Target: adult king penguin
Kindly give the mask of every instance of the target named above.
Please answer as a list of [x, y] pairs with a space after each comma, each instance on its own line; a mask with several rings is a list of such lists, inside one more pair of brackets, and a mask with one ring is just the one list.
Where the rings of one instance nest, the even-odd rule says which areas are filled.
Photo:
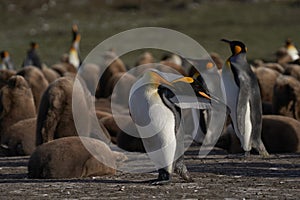
[[222, 78], [226, 95], [227, 104], [231, 111], [230, 115], [235, 132], [237, 135], [245, 152], [245, 155], [249, 155], [252, 147], [258, 151], [260, 155], [269, 156], [261, 139], [262, 121], [262, 106], [260, 92], [258, 82], [256, 77], [252, 71], [251, 68], [246, 59], [247, 48], [241, 41], [231, 41], [224, 39], [220, 40], [227, 43], [229, 43], [232, 54], [227, 60], [222, 69]]
[[0, 54], [0, 69], [3, 69], [14, 70], [14, 67], [12, 62], [11, 61], [9, 53], [6, 51], [1, 51]]
[[37, 55], [37, 50], [39, 46], [36, 42], [31, 42], [30, 44], [30, 48], [27, 52], [27, 54], [22, 66], [24, 67], [33, 65], [34, 66], [40, 69], [42, 68], [42, 66], [38, 53]]
[[[165, 74], [158, 71], [150, 70], [145, 72], [143, 76], [132, 86], [129, 97], [129, 106], [130, 114], [136, 126], [146, 151], [149, 157], [153, 162], [159, 173], [158, 178], [151, 184], [158, 185], [165, 184], [170, 182], [173, 170], [186, 180], [191, 180], [189, 173], [183, 161], [184, 147], [184, 141], [182, 133], [179, 129], [180, 121], [180, 108], [186, 106], [186, 103], [180, 104], [176, 98], [174, 91], [177, 90], [177, 86], [181, 86], [185, 84], [189, 84], [193, 82], [193, 78], [176, 75], [170, 75], [172, 80], [171, 81], [167, 80]], [[210, 99], [207, 95], [202, 92], [198, 92], [203, 98]], [[208, 103], [204, 102], [198, 105], [198, 107], [206, 107]]]
[[81, 36], [78, 31], [78, 27], [75, 23], [72, 27], [72, 43], [71, 47], [69, 51], [69, 63], [73, 65], [77, 70], [81, 64], [80, 51], [80, 47], [79, 49], [80, 44]]

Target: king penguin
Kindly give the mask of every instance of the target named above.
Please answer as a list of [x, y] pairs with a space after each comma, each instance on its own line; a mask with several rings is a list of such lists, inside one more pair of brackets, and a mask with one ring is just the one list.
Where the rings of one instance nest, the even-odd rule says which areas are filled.
[[[174, 170], [177, 173], [184, 179], [188, 181], [191, 180], [189, 173], [183, 161], [184, 147], [183, 135], [178, 130], [181, 115], [180, 112], [180, 106], [186, 106], [186, 103], [182, 103], [182, 105], [174, 100], [174, 93], [171, 92], [176, 89], [177, 84], [189, 84], [193, 82], [193, 78], [181, 76], [170, 81], [165, 79], [158, 71], [148, 70], [144, 74], [131, 88], [129, 98], [129, 109], [131, 117], [136, 126], [146, 151], [149, 157], [153, 162], [159, 173], [158, 178], [151, 184], [158, 185], [165, 184], [171, 182], [171, 175]], [[200, 92], [200, 94], [204, 99], [208, 97], [205, 93]], [[206, 107], [208, 103], [202, 102], [200, 106]], [[180, 155], [177, 158], [176, 155]]]
[[261, 156], [269, 156], [261, 139], [262, 121], [262, 106], [259, 85], [256, 77], [246, 59], [247, 48], [241, 41], [231, 41], [224, 39], [220, 40], [227, 43], [229, 43], [232, 54], [227, 60], [222, 69], [222, 78], [226, 95], [226, 102], [231, 111], [230, 115], [235, 132], [238, 137], [245, 152], [245, 155], [249, 155], [252, 147], [256, 149]]
[[27, 52], [26, 58], [25, 59], [23, 63], [23, 67], [30, 66], [34, 66], [40, 69], [41, 69], [42, 66], [41, 65], [40, 59], [36, 51], [37, 51], [37, 50], [39, 46], [36, 42], [31, 42], [30, 44], [30, 48]]
[[77, 70], [81, 64], [80, 53], [79, 47], [80, 45], [81, 36], [78, 31], [78, 27], [75, 23], [72, 27], [72, 43], [71, 47], [69, 51], [69, 63], [73, 65]]
[[0, 69], [3, 69], [14, 70], [14, 67], [12, 62], [11, 61], [10, 56], [8, 52], [9, 51], [1, 51], [0, 54], [0, 61], [1, 61], [0, 65]]
[[290, 56], [292, 59], [292, 61], [298, 60], [300, 57], [299, 58], [299, 53], [295, 45], [293, 44], [291, 39], [287, 39], [285, 45], [285, 47], [287, 51], [288, 55], [290, 55]]

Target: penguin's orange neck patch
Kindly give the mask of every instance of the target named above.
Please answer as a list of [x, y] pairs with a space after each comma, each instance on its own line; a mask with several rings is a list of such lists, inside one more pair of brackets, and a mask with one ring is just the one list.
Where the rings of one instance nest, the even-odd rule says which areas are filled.
[[226, 65], [229, 69], [231, 65], [230, 64], [229, 58], [226, 62]]
[[195, 72], [192, 78], [194, 79], [197, 79], [200, 74], [198, 73], [200, 72], [196, 72], [196, 74]]
[[235, 55], [239, 54], [242, 50], [243, 49], [239, 46], [237, 44], [234, 48], [234, 51]]

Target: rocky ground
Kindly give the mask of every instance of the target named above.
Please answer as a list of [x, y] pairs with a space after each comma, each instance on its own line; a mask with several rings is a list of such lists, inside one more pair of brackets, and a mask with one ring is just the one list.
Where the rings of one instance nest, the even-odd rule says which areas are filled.
[[157, 178], [157, 173], [133, 173], [119, 172], [114, 176], [94, 177], [90, 178], [78, 179], [40, 180], [27, 179], [27, 164], [29, 157], [4, 157], [0, 158], [0, 199], [300, 199], [300, 154], [284, 154], [272, 155], [268, 158], [262, 158], [256, 154], [246, 159], [240, 156], [232, 155], [228, 155], [219, 150], [214, 151], [205, 158], [201, 159], [197, 158], [198, 148], [194, 146], [187, 151], [185, 160], [194, 180], [193, 182], [188, 183], [183, 181], [175, 174], [172, 183], [164, 186], [153, 186], [149, 184], [149, 180]]

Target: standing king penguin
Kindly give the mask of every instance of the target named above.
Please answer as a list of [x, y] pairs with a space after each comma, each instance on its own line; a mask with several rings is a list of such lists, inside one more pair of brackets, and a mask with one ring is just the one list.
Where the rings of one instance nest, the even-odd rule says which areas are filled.
[[72, 27], [72, 43], [71, 47], [69, 51], [69, 63], [73, 65], [77, 70], [81, 64], [80, 51], [80, 44], [81, 36], [79, 32], [78, 31], [78, 27], [75, 23]]
[[41, 62], [38, 53], [37, 55], [37, 50], [39, 46], [36, 42], [31, 42], [30, 44], [30, 48], [27, 52], [27, 54], [22, 66], [24, 67], [29, 66], [34, 66], [40, 69], [42, 68]]
[[261, 139], [262, 121], [262, 106], [259, 85], [256, 77], [246, 59], [247, 48], [241, 41], [231, 41], [224, 39], [220, 40], [227, 43], [230, 45], [232, 55], [227, 60], [222, 69], [222, 78], [225, 90], [227, 102], [226, 102], [231, 111], [230, 115], [235, 132], [237, 135], [245, 152], [245, 155], [249, 155], [252, 147], [256, 149], [261, 156], [269, 156]]
[[[158, 178], [151, 184], [158, 185], [165, 184], [170, 182], [172, 172], [174, 171], [187, 181], [191, 180], [188, 170], [183, 162], [184, 146], [182, 131], [179, 131], [180, 119], [180, 103], [173, 101], [174, 95], [173, 91], [178, 89], [174, 86], [181, 86], [181, 84], [191, 84], [194, 80], [190, 77], [180, 77], [176, 78], [171, 81], [167, 80], [157, 71], [150, 70], [145, 72], [143, 76], [132, 86], [129, 97], [129, 106], [130, 114], [136, 126], [146, 151], [149, 157], [153, 162], [159, 173]], [[206, 94], [199, 92], [203, 99], [208, 98]], [[205, 102], [199, 106], [206, 106]]]
[[288, 54], [292, 59], [292, 61], [298, 60], [300, 57], [299, 58], [299, 53], [296, 47], [292, 42], [291, 39], [288, 38], [286, 41], [285, 46], [286, 49]]
[[0, 69], [3, 69], [14, 70], [14, 67], [12, 62], [11, 61], [9, 53], [6, 51], [1, 51], [0, 54]]

